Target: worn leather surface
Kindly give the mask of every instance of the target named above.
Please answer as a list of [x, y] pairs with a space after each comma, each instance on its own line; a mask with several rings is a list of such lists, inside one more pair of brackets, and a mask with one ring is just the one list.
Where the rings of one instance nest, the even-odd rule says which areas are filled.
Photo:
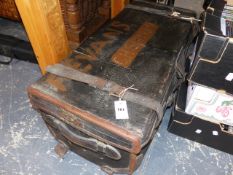
[[[47, 117], [45, 113], [42, 113], [43, 118], [50, 131], [56, 139], [65, 142], [70, 149], [78, 154], [84, 158], [88, 159], [90, 161], [95, 163], [100, 166], [101, 166], [102, 170], [107, 171], [118, 172], [125, 173], [129, 173], [129, 169], [127, 168], [130, 164], [130, 158], [131, 154], [128, 152], [123, 150], [117, 149], [120, 152], [121, 158], [120, 160], [115, 160], [110, 158], [106, 156], [102, 153], [97, 151], [98, 152], [95, 152], [82, 146], [76, 144], [72, 144], [68, 139], [63, 136], [61, 132], [58, 132], [57, 126], [54, 123], [51, 119]], [[144, 155], [148, 148], [148, 146], [146, 146], [141, 152], [141, 153], [137, 155], [137, 166], [141, 163], [141, 159]], [[83, 137], [90, 138], [88, 135], [83, 133], [78, 130], [68, 126], [74, 133], [83, 136]], [[108, 171], [107, 167], [109, 167]]]
[[[68, 58], [63, 61], [63, 64], [115, 82], [125, 87], [129, 87], [133, 84], [138, 90], [137, 92], [153, 98], [160, 102], [165, 109], [166, 102], [173, 89], [169, 87], [176, 78], [176, 64], [179, 53], [185, 52], [187, 45], [186, 45], [192, 34], [192, 23], [171, 17], [153, 14], [142, 11], [127, 8], [116, 18], [111, 22], [106, 25], [93, 35], [85, 42]], [[32, 87], [48, 95], [72, 105], [85, 111], [87, 111], [107, 121], [136, 135], [140, 138], [142, 146], [147, 143], [152, 134], [157, 121], [156, 111], [128, 102], [129, 120], [115, 120], [114, 103], [118, 98], [110, 95], [103, 91], [90, 87], [83, 83], [77, 82], [48, 74], [36, 83]], [[111, 57], [139, 28], [145, 22], [151, 23], [158, 26], [158, 30], [145, 45], [135, 58], [131, 65], [127, 69], [112, 62]], [[183, 55], [182, 59], [185, 59]]]
[[[136, 10], [128, 7], [114, 19], [99, 30], [87, 40], [68, 57], [61, 64], [95, 76], [115, 82], [124, 87], [134, 86], [140, 94], [154, 99], [159, 102], [163, 112], [171, 101], [171, 97], [182, 77], [180, 75], [184, 71], [184, 67], [182, 63], [186, 61], [188, 48], [196, 32], [195, 23], [170, 16], [170, 12], [165, 9], [151, 12], [147, 12], [144, 8]], [[33, 106], [38, 110], [44, 112], [57, 118], [69, 125], [73, 128], [81, 131], [89, 136], [97, 139], [104, 143], [111, 145], [120, 150], [124, 150], [132, 154], [138, 154], [148, 145], [160, 122], [157, 111], [148, 108], [128, 101], [127, 103], [129, 119], [125, 120], [119, 120], [115, 119], [114, 102], [120, 98], [111, 95], [107, 92], [87, 85], [87, 84], [56, 76], [48, 73], [37, 82], [30, 87], [29, 94]], [[129, 169], [131, 173], [136, 166], [130, 165], [136, 160], [130, 159], [130, 163], [125, 165], [126, 170]], [[127, 156], [123, 156], [121, 161], [127, 160]], [[58, 137], [62, 137], [62, 133], [57, 132]], [[54, 128], [57, 128], [52, 123], [49, 124]], [[159, 16], [156, 12], [162, 12]], [[74, 143], [70, 147], [76, 147]], [[77, 111], [76, 115], [71, 113]], [[101, 161], [97, 163], [103, 165]]]

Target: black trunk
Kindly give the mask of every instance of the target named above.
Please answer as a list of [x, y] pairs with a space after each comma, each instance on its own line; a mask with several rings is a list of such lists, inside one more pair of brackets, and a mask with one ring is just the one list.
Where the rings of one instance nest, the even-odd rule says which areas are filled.
[[[132, 173], [138, 167], [161, 120], [166, 107], [171, 104], [177, 87], [185, 75], [185, 64], [189, 46], [197, 32], [197, 24], [185, 19], [171, 16], [176, 10], [187, 17], [194, 13], [186, 10], [182, 13], [183, 9], [176, 9], [160, 5], [156, 7], [155, 3], [136, 2], [128, 6], [114, 19], [99, 30], [74, 51], [72, 55], [60, 64], [48, 68], [48, 73], [36, 83], [30, 86], [29, 91], [29, 95], [34, 108], [41, 112], [44, 119], [50, 130], [59, 142], [63, 144], [62, 148], [68, 148], [76, 152], [87, 159], [101, 166], [103, 170], [109, 173]], [[127, 101], [129, 119], [123, 120], [119, 120], [115, 119], [114, 102], [120, 99], [115, 96], [120, 96]], [[124, 90], [133, 85], [137, 90]]]

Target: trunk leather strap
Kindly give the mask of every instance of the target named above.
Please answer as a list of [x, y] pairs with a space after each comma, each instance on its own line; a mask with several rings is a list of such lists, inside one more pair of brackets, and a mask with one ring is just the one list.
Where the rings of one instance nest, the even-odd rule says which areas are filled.
[[110, 94], [114, 94], [118, 97], [124, 90], [125, 92], [123, 96], [122, 95], [122, 99], [138, 104], [151, 109], [157, 112], [159, 120], [160, 121], [162, 120], [163, 114], [163, 109], [164, 109], [161, 103], [156, 100], [137, 93], [130, 92], [129, 90], [125, 91], [125, 89], [128, 89], [126, 87], [122, 87], [122, 86], [112, 81], [106, 80], [102, 78], [88, 74], [72, 68], [70, 67], [65, 66], [61, 64], [54, 64], [56, 65], [48, 66], [47, 68], [47, 72], [48, 72], [55, 75], [69, 79], [81, 82], [86, 83], [90, 86], [105, 91], [109, 92]]

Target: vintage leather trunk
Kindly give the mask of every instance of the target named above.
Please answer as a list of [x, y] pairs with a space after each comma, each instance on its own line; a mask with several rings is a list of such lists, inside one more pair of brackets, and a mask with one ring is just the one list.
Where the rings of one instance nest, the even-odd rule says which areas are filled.
[[[194, 14], [189, 11], [185, 11], [181, 9], [176, 9], [152, 3], [135, 2], [126, 7], [119, 15], [84, 42], [70, 57], [65, 59], [62, 63], [48, 67], [48, 73], [38, 81], [29, 87], [28, 92], [33, 108], [40, 112], [51, 133], [55, 136], [59, 143], [55, 149], [59, 155], [63, 156], [69, 148], [81, 156], [99, 165], [105, 171], [109, 174], [116, 173], [125, 173], [132, 174], [140, 164], [147, 150], [152, 138], [162, 119], [165, 110], [167, 106], [171, 105], [177, 87], [184, 76], [184, 64], [187, 57], [188, 48], [197, 32], [197, 25], [193, 20], [189, 20]], [[127, 100], [128, 119], [115, 119], [114, 101], [118, 101], [119, 97], [123, 100]], [[173, 16], [174, 11], [178, 11], [180, 16]]]
[[8, 18], [12, 20], [21, 21], [20, 16], [19, 14], [14, 0], [1, 0], [0, 3], [0, 17]]

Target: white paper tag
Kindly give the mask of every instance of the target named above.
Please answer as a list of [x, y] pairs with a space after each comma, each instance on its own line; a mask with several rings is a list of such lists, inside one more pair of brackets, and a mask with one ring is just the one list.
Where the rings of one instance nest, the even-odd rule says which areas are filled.
[[226, 20], [223, 18], [221, 18], [221, 30], [223, 35], [226, 36]]
[[232, 81], [233, 79], [233, 73], [229, 73], [226, 77], [225, 79], [228, 81]]
[[116, 120], [117, 119], [129, 119], [128, 112], [127, 104], [126, 101], [122, 100], [118, 100], [120, 101], [114, 101], [115, 111]]

